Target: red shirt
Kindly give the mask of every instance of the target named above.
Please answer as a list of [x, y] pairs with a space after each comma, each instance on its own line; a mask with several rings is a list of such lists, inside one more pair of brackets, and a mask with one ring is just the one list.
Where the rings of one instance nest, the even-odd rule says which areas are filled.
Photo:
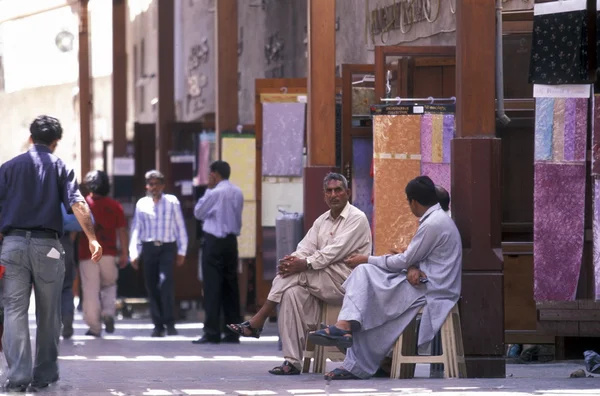
[[[90, 208], [94, 218], [96, 236], [103, 249], [103, 255], [117, 256], [117, 229], [128, 226], [121, 204], [117, 201], [109, 197], [97, 197], [87, 196], [86, 200]], [[89, 243], [87, 237], [82, 233], [79, 244], [79, 260], [88, 260], [92, 258], [89, 249]], [[125, 246], [121, 249], [126, 249], [129, 247]]]

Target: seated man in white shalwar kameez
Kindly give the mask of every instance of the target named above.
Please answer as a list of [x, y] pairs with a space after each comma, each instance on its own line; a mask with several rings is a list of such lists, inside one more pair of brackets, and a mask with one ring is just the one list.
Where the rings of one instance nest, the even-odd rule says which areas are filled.
[[323, 185], [325, 201], [330, 209], [316, 220], [294, 253], [281, 259], [277, 275], [274, 280], [267, 300], [256, 315], [244, 323], [227, 325], [228, 329], [241, 336], [259, 338], [264, 324], [277, 304], [281, 304], [278, 319], [278, 323], [285, 362], [269, 371], [273, 375], [300, 375], [306, 336], [309, 326], [318, 324], [320, 312], [320, 301], [339, 306], [343, 301], [344, 291], [342, 285], [351, 273], [351, 269], [343, 261], [353, 254], [367, 255], [371, 253], [371, 231], [367, 217], [363, 212], [349, 203], [350, 192], [346, 178], [342, 174], [330, 173], [325, 177]]
[[460, 235], [452, 219], [440, 208], [434, 184], [429, 177], [421, 176], [408, 183], [405, 191], [412, 213], [420, 218], [418, 230], [404, 253], [374, 257], [355, 255], [345, 261], [350, 268], [356, 267], [343, 285], [346, 291], [341, 311], [336, 324], [310, 334], [309, 339], [319, 345], [334, 345], [340, 348], [349, 348], [342, 366], [325, 375], [325, 379], [366, 379], [374, 375], [383, 359], [390, 351], [400, 335], [417, 314], [420, 308], [425, 306], [420, 325], [418, 345], [422, 346], [432, 341], [459, 297], [461, 289], [461, 270], [462, 248]]

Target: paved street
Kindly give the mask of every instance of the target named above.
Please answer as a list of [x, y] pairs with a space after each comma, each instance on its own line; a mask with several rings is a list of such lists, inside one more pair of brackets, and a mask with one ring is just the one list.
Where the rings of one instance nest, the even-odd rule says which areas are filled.
[[[336, 381], [328, 385], [321, 375], [312, 374], [288, 377], [279, 377], [268, 374], [267, 370], [283, 362], [278, 351], [274, 325], [270, 323], [261, 340], [244, 339], [240, 345], [197, 346], [190, 343], [201, 333], [201, 323], [183, 323], [178, 325], [180, 336], [157, 339], [149, 337], [152, 327], [145, 319], [127, 319], [118, 321], [116, 333], [97, 340], [83, 335], [87, 329], [79, 315], [73, 340], [61, 342], [61, 381], [43, 393], [51, 395], [112, 395], [116, 396], [135, 395], [291, 395], [419, 395], [432, 394], [450, 396], [492, 394], [496, 396], [523, 395], [600, 395], [600, 378], [569, 379], [569, 374], [579, 368], [583, 368], [583, 362], [575, 362], [540, 365], [508, 365], [507, 370], [509, 378], [476, 380], [472, 379], [448, 380], [427, 378], [429, 371], [428, 365], [417, 367], [417, 378], [412, 380], [379, 379], [366, 381]], [[31, 330], [35, 328], [34, 316], [30, 316]], [[328, 368], [334, 368], [337, 363], [329, 363]]]

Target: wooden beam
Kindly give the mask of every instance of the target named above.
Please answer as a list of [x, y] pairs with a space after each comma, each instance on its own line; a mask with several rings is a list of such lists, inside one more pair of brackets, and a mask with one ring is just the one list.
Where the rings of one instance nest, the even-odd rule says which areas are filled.
[[220, 138], [221, 134], [226, 131], [235, 131], [239, 121], [238, 98], [238, 11], [237, 0], [220, 0], [216, 2], [215, 27], [216, 32], [215, 36], [216, 80], [216, 131], [217, 151], [221, 159]]
[[457, 93], [456, 114], [457, 138], [452, 140], [452, 212], [462, 238], [463, 248], [463, 276], [461, 305], [461, 317], [468, 377], [505, 377], [504, 330], [503, 261], [501, 243], [501, 227], [500, 176], [501, 160], [500, 139], [495, 138], [495, 10], [495, 1], [457, 0], [456, 89]]
[[335, 66], [335, 0], [308, 0], [308, 85], [307, 140], [308, 166], [336, 166], [335, 135]]
[[113, 65], [112, 80], [113, 112], [113, 157], [122, 157], [126, 155], [127, 141], [126, 133], [127, 115], [127, 92], [128, 88], [127, 79], [127, 46], [126, 33], [128, 20], [127, 19], [127, 5], [126, 0], [113, 0], [112, 18], [113, 22], [113, 35], [112, 39], [113, 47]]
[[88, 9], [88, 4], [89, 0], [80, 0], [79, 17], [79, 81], [80, 144], [80, 170], [82, 179], [90, 170], [91, 162], [91, 146], [92, 124], [93, 105], [92, 98], [92, 84], [90, 62], [89, 18]]
[[158, 0], [158, 27], [157, 31], [158, 43], [158, 109], [157, 111], [158, 115], [156, 125], [156, 148], [157, 152], [156, 159], [156, 166], [167, 178], [171, 178], [169, 152], [172, 147], [172, 140], [170, 127], [176, 120], [174, 90], [174, 4], [173, 0]]

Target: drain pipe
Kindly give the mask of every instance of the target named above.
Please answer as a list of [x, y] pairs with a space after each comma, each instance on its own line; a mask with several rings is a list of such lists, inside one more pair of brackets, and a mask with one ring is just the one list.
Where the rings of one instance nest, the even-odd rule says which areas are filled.
[[496, 86], [497, 108], [497, 118], [503, 125], [507, 125], [512, 120], [506, 115], [504, 105], [504, 84], [503, 61], [503, 40], [502, 17], [502, 0], [496, 0], [496, 78]]

